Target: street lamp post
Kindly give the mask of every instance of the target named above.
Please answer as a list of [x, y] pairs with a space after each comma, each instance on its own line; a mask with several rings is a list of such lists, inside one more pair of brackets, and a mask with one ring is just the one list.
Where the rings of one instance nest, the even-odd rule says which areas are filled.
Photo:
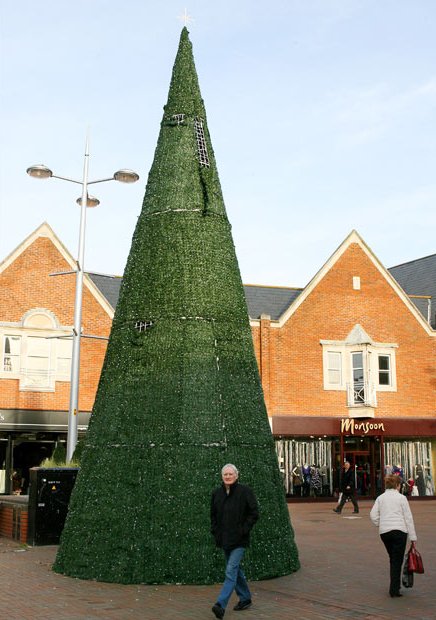
[[70, 394], [68, 416], [67, 455], [67, 464], [71, 461], [77, 443], [78, 431], [78, 404], [79, 392], [81, 335], [84, 259], [86, 216], [86, 207], [95, 207], [99, 205], [99, 200], [88, 195], [88, 185], [115, 180], [126, 183], [134, 183], [139, 179], [139, 175], [133, 171], [125, 169], [115, 172], [112, 177], [88, 182], [89, 146], [87, 137], [85, 151], [82, 181], [56, 175], [44, 165], [38, 165], [29, 167], [26, 172], [34, 178], [56, 178], [82, 185], [82, 196], [76, 201], [80, 206], [80, 224], [78, 254], [76, 266], [76, 279], [74, 313], [74, 322], [72, 338], [73, 345], [72, 350]]

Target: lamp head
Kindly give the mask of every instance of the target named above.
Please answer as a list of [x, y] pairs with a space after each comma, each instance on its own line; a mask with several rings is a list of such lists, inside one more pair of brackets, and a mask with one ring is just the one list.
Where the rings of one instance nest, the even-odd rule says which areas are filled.
[[113, 178], [118, 181], [120, 182], [127, 183], [133, 183], [139, 180], [139, 175], [135, 172], [131, 170], [127, 169], [121, 169], [114, 173]]
[[37, 165], [29, 167], [26, 171], [29, 175], [35, 178], [47, 178], [52, 177], [53, 174], [51, 170], [46, 166], [41, 164], [42, 165]]
[[[97, 207], [100, 203], [100, 201], [96, 198], [88, 194], [87, 197], [86, 206], [90, 208], [95, 207]], [[76, 203], [80, 206], [82, 206], [82, 197], [79, 197], [76, 201]]]

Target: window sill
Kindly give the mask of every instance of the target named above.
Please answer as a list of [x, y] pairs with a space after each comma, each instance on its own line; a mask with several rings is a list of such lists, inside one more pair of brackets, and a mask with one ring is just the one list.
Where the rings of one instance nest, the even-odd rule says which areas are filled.
[[351, 418], [375, 418], [375, 411], [374, 407], [359, 405], [348, 408], [348, 416]]

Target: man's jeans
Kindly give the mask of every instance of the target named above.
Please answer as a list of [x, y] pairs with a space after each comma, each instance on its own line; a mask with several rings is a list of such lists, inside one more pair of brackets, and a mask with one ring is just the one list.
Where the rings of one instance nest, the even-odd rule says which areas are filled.
[[240, 567], [244, 555], [245, 549], [244, 547], [239, 547], [230, 551], [224, 550], [226, 561], [226, 567], [225, 580], [218, 598], [217, 603], [224, 609], [225, 609], [234, 589], [241, 602], [245, 602], [251, 600], [251, 594], [244, 574]]

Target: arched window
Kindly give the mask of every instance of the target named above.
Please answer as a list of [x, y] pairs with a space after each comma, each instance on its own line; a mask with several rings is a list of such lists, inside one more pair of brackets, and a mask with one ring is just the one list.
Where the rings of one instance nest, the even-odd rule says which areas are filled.
[[25, 391], [55, 391], [55, 381], [69, 381], [70, 377], [72, 342], [71, 337], [71, 327], [61, 326], [57, 318], [50, 310], [43, 308], [35, 308], [26, 312], [20, 321], [15, 324], [9, 323], [0, 325], [0, 351], [2, 355], [2, 361], [0, 367], [0, 373], [3, 379], [19, 379], [19, 389]]

